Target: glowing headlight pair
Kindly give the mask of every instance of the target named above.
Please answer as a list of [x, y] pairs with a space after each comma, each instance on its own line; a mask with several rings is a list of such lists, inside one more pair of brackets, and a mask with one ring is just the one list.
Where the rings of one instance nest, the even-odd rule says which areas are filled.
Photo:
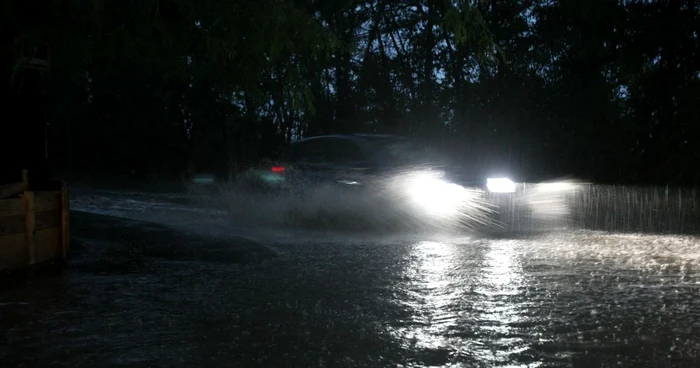
[[511, 180], [507, 178], [487, 178], [487, 188], [490, 192], [499, 193], [512, 193], [516, 191], [516, 184]]

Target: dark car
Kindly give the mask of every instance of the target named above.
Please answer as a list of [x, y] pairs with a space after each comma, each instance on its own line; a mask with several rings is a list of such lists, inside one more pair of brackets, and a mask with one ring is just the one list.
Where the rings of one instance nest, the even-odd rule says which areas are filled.
[[[302, 191], [306, 188], [320, 184], [358, 185], [365, 186], [369, 184], [384, 183], [389, 176], [403, 173], [429, 170], [434, 173], [439, 172], [444, 179], [463, 186], [482, 189], [486, 191], [513, 192], [515, 184], [503, 175], [488, 176], [483, 169], [476, 168], [475, 162], [460, 162], [412, 139], [391, 135], [365, 134], [353, 134], [351, 135], [325, 135], [294, 141], [285, 155], [273, 165], [259, 167], [251, 173], [250, 177], [259, 188], [282, 190]], [[502, 172], [493, 171], [496, 175]]]
[[[361, 134], [313, 136], [293, 142], [285, 154], [276, 161], [251, 170], [244, 181], [248, 188], [254, 188], [286, 198], [312, 198], [318, 200], [314, 195], [326, 188], [338, 188], [337, 196], [324, 196], [323, 201], [335, 201], [345, 194], [355, 194], [356, 202], [370, 202], [382, 209], [399, 209], [399, 213], [430, 220], [438, 219], [443, 222], [456, 220], [483, 221], [483, 217], [495, 213], [499, 201], [515, 192], [516, 184], [505, 176], [490, 177], [476, 167], [479, 162], [442, 154], [439, 150], [412, 139], [391, 135]], [[506, 193], [494, 196], [493, 192]], [[337, 207], [347, 208], [347, 203]]]
[[[325, 208], [347, 210], [371, 219], [380, 217], [375, 209], [393, 211], [400, 216], [390, 217], [399, 221], [409, 217], [418, 218], [420, 223], [444, 225], [459, 224], [514, 224], [517, 217], [550, 219], [563, 217], [569, 212], [566, 196], [579, 186], [572, 182], [524, 183], [511, 180], [515, 173], [487, 158], [445, 154], [433, 146], [426, 145], [416, 140], [394, 135], [349, 134], [311, 137], [293, 142], [285, 154], [276, 161], [251, 170], [244, 180], [246, 186], [274, 194], [277, 200], [291, 198], [303, 208]], [[294, 205], [284, 213], [299, 214]], [[374, 213], [365, 212], [368, 202]]]

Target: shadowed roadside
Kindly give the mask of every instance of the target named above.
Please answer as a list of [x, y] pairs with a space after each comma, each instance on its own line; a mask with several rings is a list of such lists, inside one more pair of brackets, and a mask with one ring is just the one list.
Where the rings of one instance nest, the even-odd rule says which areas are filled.
[[60, 366], [103, 366], [144, 365], [192, 366], [191, 362], [205, 362], [206, 347], [201, 338], [190, 339], [190, 336], [203, 336], [224, 320], [226, 326], [232, 325], [248, 304], [247, 299], [235, 297], [249, 285], [239, 280], [255, 271], [267, 259], [275, 259], [274, 252], [249, 240], [231, 237], [210, 237], [185, 233], [159, 224], [75, 211], [72, 215], [72, 247], [70, 260], [66, 267], [46, 267], [4, 281], [0, 285], [0, 328], [4, 333], [0, 356], [3, 366], [33, 366], [60, 363]]
[[[60, 362], [60, 366], [83, 367], [106, 366], [279, 366], [293, 360], [304, 366], [314, 366], [321, 358], [344, 362], [343, 366], [356, 366], [358, 361], [388, 359], [400, 361], [400, 351], [378, 322], [389, 306], [383, 306], [382, 299], [367, 294], [369, 282], [382, 284], [389, 281], [383, 258], [375, 256], [382, 248], [372, 247], [366, 252], [340, 252], [327, 245], [308, 246], [292, 261], [287, 257], [273, 257], [274, 252], [253, 242], [233, 237], [208, 237], [185, 233], [154, 223], [76, 212], [73, 216], [74, 249], [68, 266], [58, 276], [34, 278], [0, 290], [0, 329], [5, 331], [5, 344], [0, 344], [0, 359], [8, 366], [28, 367]], [[370, 258], [379, 263], [368, 266]]]
[[273, 251], [247, 239], [230, 237], [207, 237], [185, 233], [159, 224], [75, 211], [72, 215], [73, 243], [73, 250], [75, 261], [71, 266], [81, 268], [94, 268], [98, 272], [116, 272], [121, 268], [134, 268], [156, 259], [173, 261], [202, 262], [247, 263], [261, 260], [275, 255]]

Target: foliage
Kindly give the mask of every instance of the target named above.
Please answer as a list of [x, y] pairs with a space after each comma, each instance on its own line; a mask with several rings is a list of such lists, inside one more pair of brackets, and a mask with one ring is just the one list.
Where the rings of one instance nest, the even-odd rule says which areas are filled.
[[196, 170], [217, 170], [224, 174], [258, 159], [292, 139], [311, 134], [342, 132], [393, 132], [431, 137], [447, 145], [452, 143], [459, 154], [504, 160], [526, 172], [546, 176], [571, 174], [597, 180], [699, 183], [700, 175], [695, 168], [700, 164], [700, 65], [698, 35], [700, 0], [677, 2], [660, 1], [440, 0], [261, 0], [257, 1], [191, 0], [74, 0], [65, 2], [47, 1], [39, 10], [19, 2], [5, 5], [3, 23], [9, 37], [5, 50], [6, 80], [16, 88], [23, 75], [17, 60], [42, 41], [51, 46], [52, 69], [50, 74], [52, 155], [54, 164], [65, 170], [86, 171], [98, 169], [178, 175], [193, 163]]

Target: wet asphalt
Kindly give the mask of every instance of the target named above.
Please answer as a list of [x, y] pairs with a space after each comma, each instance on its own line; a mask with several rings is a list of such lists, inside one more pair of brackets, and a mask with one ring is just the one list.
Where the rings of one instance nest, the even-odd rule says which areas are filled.
[[0, 365], [4, 367], [381, 367], [695, 367], [700, 366], [700, 241], [697, 237], [574, 230], [559, 230], [519, 236], [500, 235], [402, 233], [382, 234], [232, 225], [218, 204], [196, 205], [183, 197], [135, 193], [93, 192], [74, 196], [72, 257], [66, 267], [45, 267], [24, 275], [3, 278], [0, 288]]

